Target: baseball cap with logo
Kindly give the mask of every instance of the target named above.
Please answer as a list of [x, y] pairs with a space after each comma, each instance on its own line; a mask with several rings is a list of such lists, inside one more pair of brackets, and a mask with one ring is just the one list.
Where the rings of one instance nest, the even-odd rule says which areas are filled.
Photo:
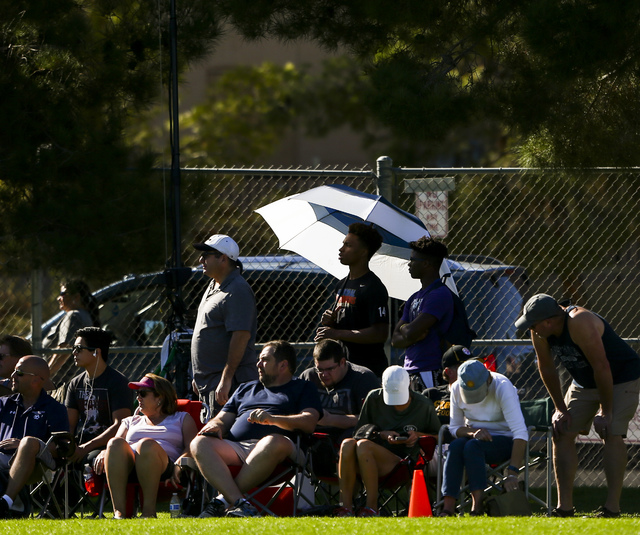
[[518, 329], [527, 330], [537, 323], [544, 320], [563, 313], [563, 309], [554, 298], [546, 294], [537, 294], [530, 298], [523, 307], [523, 314], [516, 321], [514, 326]]
[[402, 367], [395, 365], [389, 367], [384, 371], [382, 376], [383, 400], [386, 405], [403, 405], [409, 401], [409, 396], [410, 380], [409, 373]]
[[215, 234], [210, 237], [203, 243], [194, 243], [193, 246], [196, 250], [207, 252], [216, 251], [226, 255], [233, 261], [237, 261], [239, 256], [239, 248], [236, 242], [227, 235]]
[[460, 392], [463, 401], [468, 404], [475, 404], [484, 400], [488, 391], [488, 380], [491, 374], [487, 369], [480, 361], [474, 360], [468, 360], [461, 365], [458, 370], [458, 382], [460, 386]]
[[469, 359], [473, 358], [471, 351], [467, 348], [461, 345], [454, 345], [447, 350], [443, 355], [442, 360], [442, 369], [455, 366], [464, 362]]

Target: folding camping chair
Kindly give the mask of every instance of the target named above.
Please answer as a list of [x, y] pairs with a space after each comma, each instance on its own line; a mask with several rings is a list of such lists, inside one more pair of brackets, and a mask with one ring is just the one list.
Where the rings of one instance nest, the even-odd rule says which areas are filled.
[[339, 457], [339, 444], [335, 443], [331, 436], [326, 433], [314, 432], [310, 439], [310, 445], [307, 451], [308, 455], [305, 471], [312, 485], [315, 498], [315, 505], [307, 514], [322, 516], [332, 515], [334, 510], [339, 506], [339, 482], [337, 470]]
[[[551, 514], [551, 488], [553, 479], [551, 458], [552, 452], [552, 434], [551, 419], [554, 410], [551, 399], [547, 397], [542, 399], [522, 401], [521, 408], [529, 433], [529, 439], [526, 445], [524, 461], [524, 465], [522, 469], [524, 490], [528, 498], [547, 510], [547, 515]], [[449, 426], [443, 425], [439, 432], [437, 450], [438, 463], [437, 480], [437, 497], [435, 506], [439, 508], [442, 504], [442, 486], [445, 451], [445, 432]], [[487, 466], [487, 478], [488, 484], [485, 489], [485, 493], [492, 491], [502, 491], [503, 471], [510, 463], [510, 459], [495, 466]], [[531, 469], [544, 465], [545, 493], [545, 499], [540, 498], [530, 492], [531, 480]], [[470, 495], [468, 486], [464, 486], [460, 492], [458, 510], [463, 510], [470, 502]]]
[[[308, 455], [302, 447], [304, 437], [298, 432], [296, 440], [297, 461], [288, 459], [278, 464], [269, 477], [261, 484], [244, 494], [245, 498], [255, 506], [259, 512], [269, 516], [297, 516], [301, 514], [301, 504], [311, 509], [315, 504], [314, 500], [303, 491], [304, 480], [307, 475]], [[233, 465], [228, 467], [233, 477], [237, 476], [241, 469], [242, 465]]]
[[[184, 513], [197, 515], [202, 509], [206, 500], [205, 487], [206, 483], [198, 471], [194, 461], [190, 458], [181, 458], [179, 464], [190, 469], [186, 477], [185, 484], [177, 489], [161, 481], [159, 487], [157, 498], [158, 502], [169, 501], [175, 492], [183, 497], [182, 509]], [[177, 410], [187, 412], [192, 416], [199, 431], [208, 420], [210, 414], [208, 405], [198, 400], [177, 399]], [[126, 507], [125, 514], [127, 518], [134, 516], [138, 507], [142, 506], [144, 498], [140, 485], [136, 483], [128, 483], [126, 493]], [[109, 498], [109, 494], [105, 476], [102, 477], [103, 488], [98, 509], [98, 516], [103, 518], [106, 503]]]
[[437, 443], [436, 436], [424, 436], [419, 438], [420, 452], [415, 461], [408, 457], [403, 458], [396, 466], [392, 472], [385, 476], [379, 478], [378, 499], [379, 511], [381, 516], [406, 516], [408, 512], [410, 499], [410, 486], [413, 480], [414, 471], [419, 470], [423, 471], [424, 481], [428, 481], [428, 469], [429, 463], [433, 456]]
[[[54, 470], [45, 469], [39, 482], [31, 486], [28, 493], [33, 516], [40, 518], [68, 518], [83, 507], [87, 496], [83, 485], [77, 482], [78, 475], [82, 482], [82, 474], [67, 460], [75, 450], [75, 437], [69, 432], [58, 432], [53, 434], [47, 443], [47, 447], [52, 443], [56, 445], [57, 455], [56, 466]], [[74, 500], [72, 505], [70, 498], [70, 489]], [[96, 512], [95, 505], [91, 509]]]

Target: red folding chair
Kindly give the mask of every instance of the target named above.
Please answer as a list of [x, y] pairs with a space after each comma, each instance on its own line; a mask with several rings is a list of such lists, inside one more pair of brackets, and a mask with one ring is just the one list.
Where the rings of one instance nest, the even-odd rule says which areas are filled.
[[404, 457], [388, 475], [379, 478], [379, 511], [381, 516], [406, 516], [408, 512], [410, 496], [410, 486], [413, 480], [413, 474], [415, 470], [422, 470], [425, 482], [429, 479], [427, 471], [429, 463], [433, 456], [437, 443], [437, 437], [431, 436], [424, 436], [419, 438], [420, 452], [416, 460], [409, 457]]
[[[245, 498], [251, 502], [262, 514], [272, 516], [298, 516], [300, 512], [300, 499], [306, 500], [310, 506], [314, 505], [302, 494], [302, 482], [304, 475], [304, 470], [307, 460], [306, 454], [301, 450], [300, 437], [299, 435], [296, 441], [296, 447], [298, 462], [288, 459], [278, 464], [269, 477], [260, 485], [245, 493]], [[229, 469], [234, 478], [239, 474], [242, 465], [230, 465]]]
[[[157, 502], [164, 502], [169, 501], [175, 492], [183, 498], [183, 511], [188, 508], [184, 504], [194, 499], [193, 495], [197, 491], [201, 492], [200, 503], [194, 506], [200, 510], [204, 507], [205, 498], [204, 491], [204, 480], [200, 475], [192, 458], [182, 458], [179, 465], [190, 468], [185, 485], [179, 485], [177, 489], [171, 485], [161, 481], [158, 488]], [[189, 413], [195, 422], [199, 431], [209, 419], [209, 409], [206, 404], [197, 400], [177, 399], [177, 410]], [[126, 493], [126, 503], [125, 518], [133, 517], [137, 509], [143, 505], [144, 497], [139, 483], [128, 483]], [[106, 482], [106, 477], [103, 476], [103, 488], [99, 508], [99, 517], [104, 517], [104, 509], [108, 495], [108, 488]]]

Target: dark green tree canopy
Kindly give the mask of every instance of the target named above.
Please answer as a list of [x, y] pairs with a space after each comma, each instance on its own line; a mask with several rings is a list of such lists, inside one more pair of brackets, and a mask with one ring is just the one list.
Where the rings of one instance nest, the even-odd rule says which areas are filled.
[[[505, 131], [520, 142], [522, 162], [537, 165], [638, 165], [639, 124], [638, 77], [640, 70], [640, 3], [636, 0], [535, 1], [345, 0], [330, 3], [323, 0], [221, 0], [216, 3], [220, 11], [247, 37], [308, 38], [330, 47], [345, 46], [360, 58], [372, 79], [372, 92], [366, 96], [369, 111], [394, 133], [395, 138], [422, 141], [436, 149], [450, 134], [470, 128], [477, 133], [478, 124], [494, 124], [493, 133]], [[416, 158], [428, 156], [417, 152]]]
[[[374, 130], [388, 132], [393, 159], [405, 165], [424, 165], [442, 153], [447, 144], [469, 145], [483, 140], [510, 140], [503, 146], [515, 148], [522, 164], [562, 166], [638, 165], [640, 110], [638, 102], [640, 0], [527, 1], [361, 0], [178, 0], [179, 64], [182, 69], [208, 52], [227, 24], [248, 38], [309, 39], [329, 48], [343, 47], [357, 59], [364, 78], [349, 76], [336, 95], [346, 98], [349, 90], [357, 90], [357, 103], [321, 122], [318, 134], [344, 120], [367, 132], [367, 122], [375, 124]], [[160, 93], [161, 84], [168, 85], [169, 3], [152, 0], [0, 0], [3, 15], [0, 24], [0, 116], [4, 122], [0, 134], [0, 263], [20, 269], [47, 264], [82, 276], [98, 268], [105, 274], [159, 265], [166, 254], [156, 245], [163, 243], [163, 186], [148, 172], [153, 158], [125, 144], [123, 131]], [[325, 90], [316, 96], [326, 102], [313, 110], [339, 109]], [[291, 85], [284, 88], [294, 104], [298, 91]], [[281, 112], [265, 116], [283, 125]], [[266, 87], [269, 98], [280, 91]], [[459, 164], [488, 163], [471, 159]]]
[[[163, 208], [162, 185], [149, 172], [152, 159], [125, 146], [122, 133], [128, 121], [158, 97], [162, 79], [167, 80], [169, 69], [169, 3], [146, 0], [90, 0], [82, 3], [66, 0], [26, 0], [14, 2], [1, 0], [0, 45], [0, 111], [0, 200], [3, 215], [0, 225], [2, 265], [19, 269], [42, 265], [89, 277], [97, 268], [104, 276], [146, 266], [162, 264], [162, 223]], [[189, 2], [177, 14], [182, 31], [180, 62], [184, 69], [190, 60], [204, 56], [220, 32], [209, 3]], [[146, 247], [146, 255], [136, 254]]]

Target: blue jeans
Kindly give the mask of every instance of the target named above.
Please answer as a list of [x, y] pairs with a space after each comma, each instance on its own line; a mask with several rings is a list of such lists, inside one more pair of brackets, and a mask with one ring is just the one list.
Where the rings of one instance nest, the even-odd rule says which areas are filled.
[[509, 459], [512, 453], [513, 439], [509, 437], [492, 435], [492, 441], [485, 441], [469, 438], [457, 438], [450, 444], [444, 467], [444, 475], [442, 489], [442, 495], [457, 498], [459, 494], [464, 470], [466, 468], [470, 491], [484, 489], [487, 484], [487, 475], [486, 464], [499, 464]]

